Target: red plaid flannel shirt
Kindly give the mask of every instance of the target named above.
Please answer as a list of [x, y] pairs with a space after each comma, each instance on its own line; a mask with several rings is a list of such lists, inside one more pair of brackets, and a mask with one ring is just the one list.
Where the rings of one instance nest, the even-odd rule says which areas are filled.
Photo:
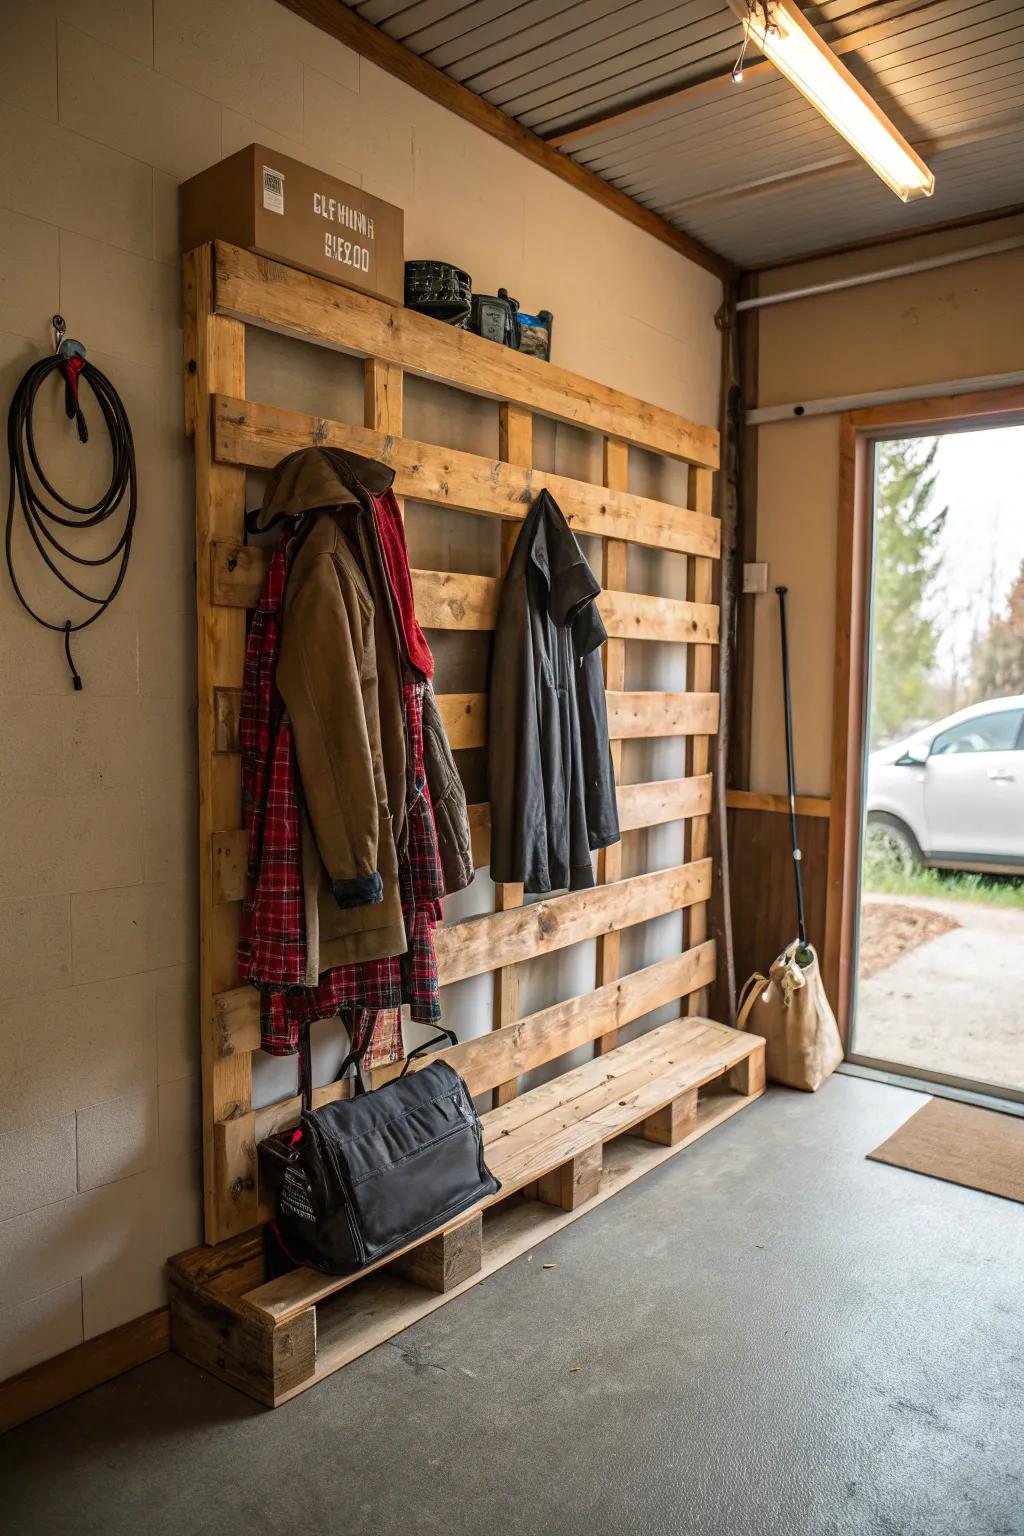
[[275, 549], [248, 637], [240, 727], [244, 822], [249, 834], [249, 895], [243, 906], [238, 953], [240, 980], [254, 984], [261, 992], [261, 1046], [272, 1055], [295, 1054], [302, 1027], [352, 1008], [359, 1016], [352, 1024], [359, 1037], [369, 1021], [374, 1032], [364, 1063], [371, 1068], [402, 1056], [400, 1007], [407, 1002], [413, 1020], [431, 1025], [441, 1018], [433, 930], [440, 917], [443, 886], [433, 815], [423, 767], [422, 726], [423, 682], [407, 681], [404, 691], [408, 752], [408, 846], [400, 858], [399, 881], [409, 951], [403, 956], [337, 967], [322, 973], [316, 987], [305, 986], [306, 942], [298, 777], [292, 733], [275, 682], [290, 539], [286, 534]]

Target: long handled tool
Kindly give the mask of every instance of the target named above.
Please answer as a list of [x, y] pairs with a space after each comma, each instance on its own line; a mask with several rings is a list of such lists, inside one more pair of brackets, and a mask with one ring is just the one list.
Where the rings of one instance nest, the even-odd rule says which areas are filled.
[[[779, 585], [776, 590], [779, 600], [779, 607], [786, 744], [789, 813], [798, 920], [798, 933], [800, 948], [799, 963], [807, 964], [810, 957], [807, 938], [802, 880], [802, 854], [799, 846], [797, 822], [792, 713], [786, 602], [788, 588]], [[804, 960], [804, 951], [808, 957]]]

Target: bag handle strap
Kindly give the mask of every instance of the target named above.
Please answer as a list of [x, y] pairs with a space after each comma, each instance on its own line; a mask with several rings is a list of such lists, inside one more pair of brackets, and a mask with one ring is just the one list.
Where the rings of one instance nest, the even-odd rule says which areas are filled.
[[336, 1075], [336, 1081], [343, 1079], [350, 1067], [354, 1067], [354, 1096], [358, 1096], [366, 1091], [362, 1076], [362, 1062], [367, 1053], [374, 1033], [377, 1015], [375, 1010], [354, 1008], [344, 1012], [349, 1015], [349, 1021], [351, 1048], [341, 1064]]
[[298, 1052], [298, 1091], [301, 1097], [303, 1112], [309, 1112], [312, 1108], [312, 1066], [310, 1032], [308, 1024], [300, 1026]]
[[737, 1019], [736, 1027], [740, 1032], [745, 1029], [746, 1021], [753, 1007], [760, 990], [768, 984], [768, 978], [761, 973], [755, 972], [748, 979], [742, 989], [738, 1000]]
[[[350, 1067], [355, 1066], [355, 1095], [365, 1092], [361, 1074], [361, 1066], [373, 1036], [377, 1011], [360, 1008], [346, 1008], [339, 1011], [349, 1030], [350, 1048], [339, 1067], [334, 1080], [339, 1081], [344, 1078]], [[310, 1112], [312, 1108], [312, 1092], [313, 1088], [310, 1028], [307, 1023], [301, 1027], [299, 1037], [298, 1064], [298, 1090], [301, 1096], [303, 1111]]]
[[441, 1027], [436, 1035], [408, 1052], [399, 1077], [405, 1077], [413, 1060], [432, 1051], [440, 1042], [447, 1040], [451, 1046], [457, 1046], [459, 1043], [457, 1034], [452, 1030]]
[[[362, 1063], [373, 1037], [377, 1011], [355, 1008], [344, 1012], [350, 1013], [350, 1033], [351, 1047], [339, 1067], [335, 1080], [340, 1082], [351, 1066], [355, 1067], [355, 1096], [366, 1092], [362, 1077]], [[298, 1077], [303, 1111], [310, 1112], [312, 1107], [312, 1064], [309, 1025], [300, 1030], [298, 1058]], [[454, 1030], [440, 1027], [438, 1033], [407, 1053], [400, 1076], [404, 1077], [415, 1059], [431, 1051], [444, 1040], [454, 1047], [460, 1043]]]

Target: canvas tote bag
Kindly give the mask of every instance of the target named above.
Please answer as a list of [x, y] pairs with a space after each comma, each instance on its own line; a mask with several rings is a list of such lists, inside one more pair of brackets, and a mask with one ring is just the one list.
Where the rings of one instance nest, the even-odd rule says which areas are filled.
[[[771, 1081], [806, 1091], [815, 1091], [843, 1059], [843, 1051], [836, 1021], [826, 997], [814, 948], [795, 941], [772, 963], [768, 977], [754, 972], [741, 991], [737, 1013], [737, 1027], [766, 1039], [766, 1074]], [[809, 963], [801, 964], [796, 955], [799, 948], [810, 955]]]

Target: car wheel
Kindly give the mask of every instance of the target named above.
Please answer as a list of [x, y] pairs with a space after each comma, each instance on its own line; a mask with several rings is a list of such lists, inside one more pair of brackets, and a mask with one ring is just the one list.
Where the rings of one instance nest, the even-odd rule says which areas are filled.
[[868, 858], [902, 872], [908, 873], [923, 865], [923, 857], [919, 844], [910, 829], [897, 818], [884, 813], [873, 813], [868, 816], [865, 852]]

